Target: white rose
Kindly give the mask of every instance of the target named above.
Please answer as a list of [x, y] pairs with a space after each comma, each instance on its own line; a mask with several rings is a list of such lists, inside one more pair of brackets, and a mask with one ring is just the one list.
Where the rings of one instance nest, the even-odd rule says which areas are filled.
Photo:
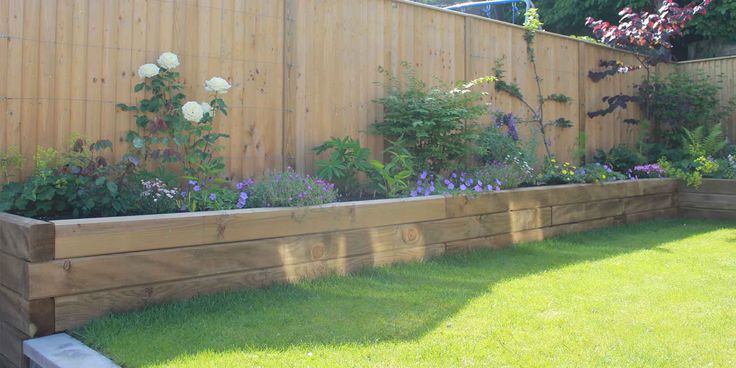
[[185, 119], [191, 122], [199, 122], [203, 119], [204, 112], [201, 105], [197, 102], [193, 101], [189, 101], [182, 106], [182, 112]]
[[214, 77], [209, 80], [205, 81], [205, 89], [210, 92], [221, 93], [225, 94], [229, 88], [230, 90], [231, 86], [225, 79], [218, 77]]
[[204, 114], [210, 114], [211, 116], [212, 111], [212, 107], [209, 103], [205, 102], [201, 102], [200, 105], [202, 109]]
[[157, 61], [158, 65], [168, 70], [175, 68], [180, 65], [180, 63], [177, 55], [173, 53], [169, 52], [163, 52], [159, 57]]
[[138, 75], [141, 79], [150, 78], [156, 76], [160, 71], [159, 67], [157, 65], [153, 64], [144, 64], [139, 67], [138, 71]]

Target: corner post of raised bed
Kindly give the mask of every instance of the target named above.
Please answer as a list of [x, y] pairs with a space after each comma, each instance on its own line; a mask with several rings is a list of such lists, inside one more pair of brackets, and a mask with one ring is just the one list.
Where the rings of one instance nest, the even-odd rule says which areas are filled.
[[22, 341], [29, 338], [53, 333], [55, 328], [54, 323], [55, 308], [53, 298], [47, 298], [31, 300], [29, 296], [30, 286], [29, 268], [31, 264], [50, 261], [54, 258], [55, 226], [51, 223], [0, 212], [0, 362], [0, 366], [23, 367], [29, 365], [22, 352]]

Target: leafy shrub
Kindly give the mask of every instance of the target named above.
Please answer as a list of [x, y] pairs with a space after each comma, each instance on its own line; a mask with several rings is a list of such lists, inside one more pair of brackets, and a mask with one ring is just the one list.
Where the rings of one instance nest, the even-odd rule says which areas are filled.
[[384, 155], [391, 158], [386, 164], [378, 160], [371, 160], [372, 171], [368, 172], [369, 177], [374, 185], [380, 193], [391, 198], [396, 197], [407, 190], [410, 186], [409, 181], [416, 173], [414, 168], [415, 164], [413, 157], [400, 141], [395, 142], [384, 151]]
[[141, 180], [141, 192], [136, 203], [135, 212], [142, 214], [158, 214], [178, 212], [181, 208], [181, 192], [176, 188], [169, 187], [166, 183], [159, 179], [153, 179], [151, 180]]
[[183, 93], [183, 84], [179, 82], [180, 73], [172, 70], [179, 66], [178, 56], [168, 52], [159, 57], [158, 64], [144, 64], [137, 70], [142, 82], [134, 86], [135, 92], [145, 92], [146, 96], [135, 105], [117, 104], [119, 109], [135, 113], [136, 130], [129, 131], [126, 137], [132, 152], [140, 161], [153, 160], [160, 160], [165, 163], [181, 162], [184, 175], [199, 180], [220, 175], [225, 170], [224, 159], [214, 154], [224, 147], [217, 142], [228, 135], [214, 131], [214, 120], [218, 111], [227, 116], [227, 107], [221, 96], [231, 87], [223, 78], [215, 77], [205, 82], [205, 89], [212, 94], [210, 102], [189, 101], [185, 103], [186, 97]]
[[477, 148], [477, 159], [482, 163], [486, 164], [494, 162], [504, 162], [512, 158], [519, 158], [526, 162], [531, 166], [536, 165], [536, 141], [532, 139], [525, 143], [520, 139], [518, 131], [518, 118], [511, 113], [506, 114], [500, 111], [493, 113], [494, 120], [494, 124], [481, 129], [475, 144]]
[[344, 194], [349, 195], [360, 192], [361, 186], [358, 177], [359, 172], [366, 172], [370, 171], [372, 167], [369, 160], [370, 152], [369, 148], [361, 147], [360, 142], [350, 137], [338, 138], [334, 137], [313, 149], [318, 155], [328, 151], [332, 151], [327, 160], [319, 160], [315, 163], [317, 170], [317, 176], [325, 180], [335, 183], [340, 192]]
[[693, 129], [699, 126], [716, 124], [729, 116], [734, 107], [733, 103], [722, 105], [718, 95], [721, 89], [720, 81], [715, 81], [704, 75], [694, 76], [684, 73], [674, 72], [664, 77], [654, 74], [649, 81], [645, 81], [637, 87], [641, 102], [642, 109], [647, 112], [651, 119], [660, 126], [653, 134], [657, 134], [659, 130], [672, 130], [677, 131], [682, 128]]
[[291, 207], [319, 205], [335, 202], [338, 196], [338, 193], [333, 184], [323, 180], [300, 174], [290, 168], [284, 172], [271, 172], [267, 173], [256, 183], [248, 186], [247, 191], [248, 195], [252, 202], [249, 206], [258, 207]]
[[725, 159], [716, 159], [715, 161], [719, 168], [709, 176], [716, 178], [727, 179], [736, 179], [736, 158], [733, 154], [729, 154]]
[[453, 172], [446, 176], [430, 174], [426, 171], [423, 171], [409, 193], [412, 197], [444, 194], [457, 195], [461, 194], [470, 196], [485, 192], [500, 191], [503, 184], [499, 179], [493, 179], [487, 182], [484, 181], [464, 172]]
[[23, 156], [17, 148], [12, 147], [0, 153], [0, 185], [5, 182], [16, 176], [18, 171], [22, 168], [24, 160]]
[[483, 78], [464, 85], [459, 85], [453, 89], [443, 85], [429, 87], [417, 77], [414, 70], [404, 61], [405, 88], [400, 77], [381, 69], [388, 79], [385, 96], [374, 101], [384, 108], [384, 120], [373, 124], [371, 132], [385, 137], [391, 140], [401, 141], [410, 154], [414, 156], [414, 170], [418, 171], [424, 168], [437, 173], [461, 166], [472, 151], [471, 143], [478, 136], [475, 121], [485, 113], [485, 107], [479, 103], [482, 95], [469, 89], [475, 85], [489, 80]]
[[601, 164], [607, 164], [614, 170], [621, 172], [627, 172], [634, 168], [634, 166], [645, 164], [645, 157], [637, 151], [623, 144], [618, 144], [610, 149], [607, 153], [600, 149], [597, 150], [593, 158], [594, 162]]
[[535, 181], [535, 171], [532, 166], [521, 157], [511, 157], [502, 162], [491, 162], [476, 170], [472, 175], [483, 183], [492, 183], [499, 186], [503, 189], [510, 189], [519, 187], [526, 184], [533, 184]]
[[35, 158], [36, 167], [34, 173], [23, 182], [12, 182], [5, 185], [0, 193], [0, 211], [6, 211], [25, 216], [44, 219], [113, 216], [130, 212], [136, 196], [137, 185], [133, 180], [136, 168], [135, 161], [125, 159], [116, 164], [109, 164], [99, 152], [111, 148], [112, 144], [105, 140], [92, 143], [80, 138], [74, 141], [71, 148], [67, 152], [59, 153], [52, 149], [39, 149]]
[[715, 174], [719, 169], [719, 165], [714, 159], [703, 156], [699, 156], [693, 160], [685, 160], [674, 163], [663, 158], [658, 161], [658, 163], [665, 172], [668, 177], [677, 178], [685, 182], [687, 186], [697, 187], [701, 185], [703, 177]]
[[198, 211], [225, 210], [240, 208], [244, 208], [249, 196], [246, 190], [246, 183], [251, 183], [251, 181], [237, 183], [235, 190], [229, 186], [229, 182], [214, 179], [202, 180], [204, 181], [189, 180], [185, 189], [180, 194], [181, 198], [177, 203], [180, 209], [193, 212]]
[[710, 128], [704, 125], [699, 126], [692, 130], [683, 127], [683, 141], [688, 153], [693, 157], [708, 156], [710, 157], [717, 156], [728, 147], [728, 141], [722, 132], [720, 124], [717, 124]]
[[548, 161], [538, 179], [540, 183], [549, 184], [589, 183], [600, 183], [604, 182], [624, 180], [628, 178], [626, 175], [615, 171], [612, 168], [605, 164], [594, 163], [578, 167], [566, 162], [562, 164], [558, 163], [553, 159]]

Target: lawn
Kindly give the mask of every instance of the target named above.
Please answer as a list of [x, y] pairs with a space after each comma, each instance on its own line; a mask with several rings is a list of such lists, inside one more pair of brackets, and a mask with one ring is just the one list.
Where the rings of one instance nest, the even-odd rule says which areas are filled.
[[530, 243], [499, 251], [483, 251], [443, 257], [421, 264], [408, 264], [364, 271], [345, 278], [334, 276], [295, 285], [227, 293], [147, 308], [139, 312], [109, 316], [76, 331], [75, 335], [127, 367], [241, 367], [258, 366], [297, 367], [358, 366], [395, 367], [522, 366], [736, 366], [736, 225], [730, 223], [679, 219], [619, 227]]

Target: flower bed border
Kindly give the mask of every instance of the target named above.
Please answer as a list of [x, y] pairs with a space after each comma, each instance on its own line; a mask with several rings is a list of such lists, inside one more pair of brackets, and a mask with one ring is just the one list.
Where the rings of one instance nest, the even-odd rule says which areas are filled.
[[244, 287], [259, 287], [278, 282], [291, 282], [335, 272], [344, 273], [362, 268], [415, 260], [424, 260], [441, 254], [481, 247], [501, 247], [518, 242], [544, 239], [550, 236], [654, 218], [671, 217], [678, 214], [678, 183], [671, 179], [652, 179], [636, 181], [536, 187], [481, 194], [476, 197], [445, 196], [339, 203], [316, 207], [257, 209], [57, 221], [45, 222], [7, 214], [0, 215], [0, 363], [25, 365], [20, 341], [72, 328], [111, 311], [123, 311], [162, 301], [186, 298], [199, 294]]

